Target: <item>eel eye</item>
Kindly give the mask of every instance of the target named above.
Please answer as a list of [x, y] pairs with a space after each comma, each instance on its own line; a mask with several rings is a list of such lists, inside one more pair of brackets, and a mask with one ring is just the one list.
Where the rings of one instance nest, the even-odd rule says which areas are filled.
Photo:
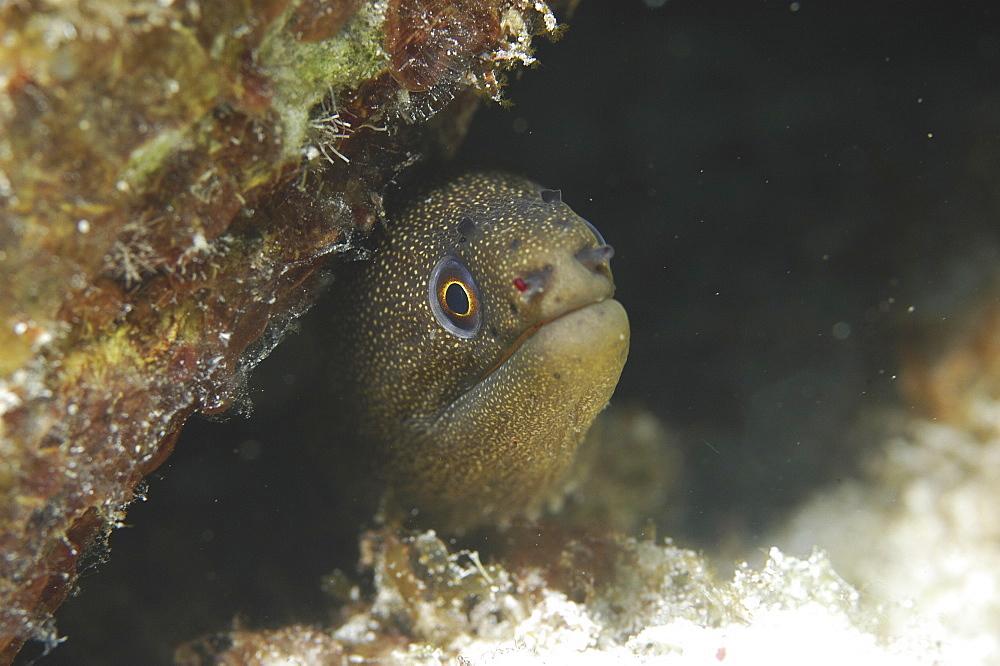
[[473, 338], [477, 333], [481, 324], [481, 313], [478, 292], [474, 279], [466, 267], [454, 257], [444, 257], [436, 264], [430, 279], [429, 300], [432, 311], [438, 323], [450, 333], [460, 338]]

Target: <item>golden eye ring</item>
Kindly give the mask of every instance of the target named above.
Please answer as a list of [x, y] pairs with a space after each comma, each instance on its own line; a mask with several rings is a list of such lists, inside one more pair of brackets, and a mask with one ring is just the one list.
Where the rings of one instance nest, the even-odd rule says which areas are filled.
[[439, 302], [445, 311], [457, 317], [465, 318], [473, 315], [478, 305], [469, 287], [461, 281], [452, 279], [448, 281], [443, 285], [439, 294]]

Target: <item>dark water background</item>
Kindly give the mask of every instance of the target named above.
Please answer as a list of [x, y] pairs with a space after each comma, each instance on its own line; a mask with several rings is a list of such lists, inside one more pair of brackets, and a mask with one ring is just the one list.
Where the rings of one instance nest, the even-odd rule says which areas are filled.
[[[514, 108], [485, 107], [476, 119], [459, 159], [470, 166], [515, 170], [563, 191], [564, 200], [599, 227], [618, 252], [613, 264], [619, 293], [633, 324], [632, 353], [614, 402], [644, 406], [680, 433], [687, 491], [681, 512], [662, 528], [680, 544], [712, 551], [727, 543], [752, 548], [769, 528], [809, 493], [851, 473], [865, 441], [852, 434], [866, 412], [901, 400], [894, 384], [900, 340], [996, 293], [992, 290], [1000, 237], [1000, 39], [995, 2], [668, 2], [654, 10], [637, 0], [584, 0], [561, 43], [540, 47], [541, 67], [524, 73], [507, 89]], [[82, 593], [56, 615], [60, 632], [70, 637], [44, 664], [167, 663], [176, 643], [228, 627], [235, 616], [255, 626], [322, 620], [329, 605], [318, 586], [320, 576], [354, 561], [356, 515], [332, 496], [328, 479], [302, 451], [303, 442], [325, 436], [308, 397], [321, 379], [323, 350], [313, 330], [329, 315], [316, 311], [253, 375], [253, 416], [217, 423], [193, 419], [168, 463], [149, 480], [148, 501], [130, 508], [127, 527], [110, 536], [110, 559], [81, 578]]]

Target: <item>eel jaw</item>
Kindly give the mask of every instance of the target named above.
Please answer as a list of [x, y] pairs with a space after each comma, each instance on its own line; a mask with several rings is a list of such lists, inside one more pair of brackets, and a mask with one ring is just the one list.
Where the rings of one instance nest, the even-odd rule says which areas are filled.
[[525, 342], [531, 338], [538, 331], [545, 326], [564, 317], [569, 316], [584, 309], [613, 299], [609, 296], [608, 297], [586, 302], [539, 321], [531, 325], [519, 336], [514, 341], [496, 363], [483, 374], [475, 384], [479, 384], [507, 362], [507, 360], [517, 353]]

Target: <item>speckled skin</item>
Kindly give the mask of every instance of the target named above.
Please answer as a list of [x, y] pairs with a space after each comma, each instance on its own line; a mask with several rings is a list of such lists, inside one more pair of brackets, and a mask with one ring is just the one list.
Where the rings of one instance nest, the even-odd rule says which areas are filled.
[[[629, 349], [629, 324], [623, 307], [613, 299], [614, 286], [607, 260], [587, 261], [587, 251], [602, 245], [589, 226], [566, 205], [531, 181], [508, 175], [468, 174], [428, 193], [386, 223], [371, 261], [357, 263], [334, 289], [349, 296], [340, 317], [351, 325], [344, 335], [349, 383], [346, 391], [363, 446], [372, 446], [395, 503], [440, 529], [459, 531], [481, 524], [502, 524], [514, 517], [537, 515], [547, 500], [562, 488], [579, 443], [615, 388]], [[482, 322], [477, 334], [466, 339], [449, 332], [434, 318], [429, 283], [434, 267], [445, 256], [454, 257], [468, 268], [478, 287]]]

